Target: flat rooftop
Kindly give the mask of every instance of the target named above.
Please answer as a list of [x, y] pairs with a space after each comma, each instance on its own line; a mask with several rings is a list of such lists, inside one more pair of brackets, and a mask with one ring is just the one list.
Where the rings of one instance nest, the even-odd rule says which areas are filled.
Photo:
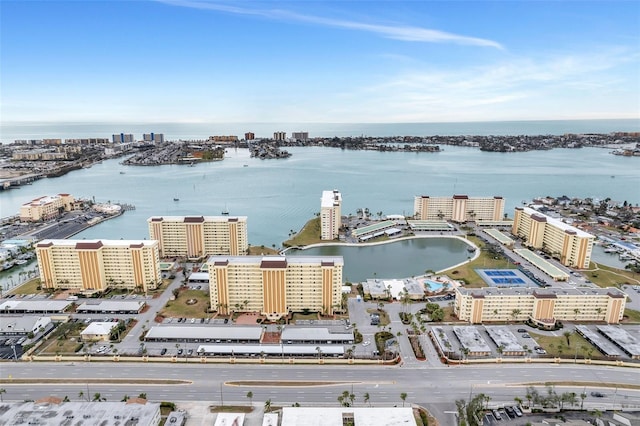
[[71, 305], [72, 302], [61, 300], [21, 300], [12, 299], [8, 300], [5, 300], [0, 303], [0, 311], [5, 313], [20, 312], [64, 312], [67, 307]]
[[385, 221], [373, 224], [352, 230], [351, 234], [353, 237], [357, 237], [371, 233], [379, 231], [383, 231], [386, 229], [391, 228], [395, 226], [395, 222], [390, 220], [385, 220]]
[[328, 328], [296, 327], [287, 327], [282, 330], [281, 339], [284, 343], [288, 340], [306, 341], [304, 340], [313, 341], [321, 340], [324, 341], [330, 341], [334, 340], [345, 341], [354, 341], [354, 336], [352, 331], [346, 332], [344, 330], [338, 333], [332, 333]]
[[293, 407], [282, 407], [282, 419], [281, 426], [343, 426], [343, 418], [345, 414], [353, 416], [354, 424], [358, 426], [415, 426], [416, 422], [413, 413], [413, 409], [409, 407]]
[[339, 356], [344, 354], [344, 347], [341, 345], [327, 345], [275, 344], [268, 345], [254, 344], [203, 344], [198, 346], [196, 353], [215, 354], [222, 355], [263, 354], [272, 356], [289, 355], [299, 355], [318, 356], [318, 348], [320, 349], [322, 356], [335, 355]]
[[625, 330], [621, 327], [608, 325], [604, 326], [596, 326], [597, 330], [618, 346], [631, 357], [636, 357], [640, 356], [640, 342]]
[[321, 203], [321, 207], [326, 208], [333, 207], [337, 203], [341, 202], [342, 198], [340, 192], [336, 190], [326, 190], [322, 192]]
[[552, 225], [562, 230], [567, 231], [575, 232], [579, 237], [588, 238], [595, 238], [593, 235], [581, 230], [562, 221], [558, 219], [544, 214], [536, 210], [529, 207], [523, 207], [524, 212], [531, 216], [532, 215], [540, 216], [545, 218], [547, 223]]
[[491, 349], [485, 340], [480, 334], [477, 328], [473, 326], [454, 326], [453, 329], [454, 333], [463, 347], [467, 349], [472, 353], [476, 353], [491, 352]]
[[566, 280], [569, 278], [569, 274], [563, 271], [555, 266], [551, 263], [536, 254], [530, 250], [526, 249], [514, 249], [513, 251], [517, 254], [524, 258], [538, 268], [548, 275], [557, 280]]
[[207, 339], [212, 340], [244, 340], [259, 341], [263, 331], [262, 327], [250, 326], [223, 326], [219, 327], [213, 326], [199, 326], [187, 324], [183, 326], [155, 326], [150, 328], [146, 335], [146, 339], [189, 340], [203, 340]]
[[498, 347], [502, 346], [505, 353], [512, 352], [524, 353], [525, 351], [522, 345], [518, 341], [515, 335], [511, 332], [509, 328], [505, 326], [485, 326], [485, 328], [490, 337]]
[[575, 327], [579, 334], [580, 334], [588, 341], [597, 347], [598, 350], [606, 356], [611, 357], [619, 357], [623, 355], [621, 351], [612, 343], [608, 340], [602, 335], [595, 332], [588, 327], [584, 325], [576, 325]]
[[145, 302], [141, 300], [124, 300], [120, 301], [116, 300], [103, 300], [98, 302], [93, 302], [91, 301], [82, 303], [77, 309], [77, 311], [98, 312], [96, 313], [105, 312], [125, 312], [139, 311], [145, 304]]
[[224, 256], [217, 255], [209, 257], [207, 262], [208, 266], [220, 262], [226, 262], [230, 264], [260, 264], [263, 262], [285, 262], [288, 264], [297, 264], [295, 265], [330, 263], [331, 261], [335, 265], [341, 266], [345, 264], [342, 256], [260, 256]]
[[540, 296], [564, 296], [595, 295], [608, 295], [614, 297], [626, 297], [622, 291], [614, 287], [602, 288], [574, 287], [570, 288], [554, 287], [541, 288], [539, 287], [495, 287], [469, 288], [457, 287], [456, 291], [463, 295], [495, 296], [508, 295], [515, 296], [522, 295], [533, 296], [534, 294]]
[[514, 243], [514, 239], [511, 238], [500, 231], [496, 229], [486, 229], [483, 231], [495, 239], [499, 242], [504, 245], [510, 245]]
[[19, 424], [30, 425], [98, 425], [102, 426], [133, 425], [152, 425], [154, 420], [159, 420], [160, 412], [160, 403], [148, 403], [144, 404], [120, 402], [79, 402], [71, 401], [57, 404], [48, 402], [36, 402], [0, 403], [0, 424], [15, 425]]

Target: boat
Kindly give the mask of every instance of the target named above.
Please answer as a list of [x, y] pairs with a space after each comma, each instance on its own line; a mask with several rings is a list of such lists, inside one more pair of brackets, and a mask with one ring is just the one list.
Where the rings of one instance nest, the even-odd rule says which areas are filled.
[[179, 198], [175, 197], [174, 196], [173, 201], [177, 201], [175, 202], [179, 201]]
[[118, 172], [121, 174], [125, 174], [125, 172], [123, 171]]
[[243, 167], [248, 167], [248, 164], [244, 164]]
[[229, 212], [226, 206], [225, 206], [224, 210], [221, 213], [221, 215], [228, 216], [229, 214]]
[[16, 260], [15, 263], [17, 265], [23, 265], [27, 263], [27, 260], [19, 259], [21, 260]]

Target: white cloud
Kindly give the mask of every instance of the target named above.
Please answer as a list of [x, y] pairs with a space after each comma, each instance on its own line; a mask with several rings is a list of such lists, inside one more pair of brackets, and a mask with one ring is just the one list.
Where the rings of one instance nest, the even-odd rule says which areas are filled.
[[288, 11], [276, 9], [261, 10], [241, 8], [224, 4], [208, 2], [184, 0], [157, 0], [163, 3], [177, 6], [207, 10], [211, 10], [240, 15], [259, 16], [271, 19], [310, 23], [330, 27], [347, 29], [373, 33], [387, 38], [411, 42], [448, 43], [504, 49], [501, 44], [492, 40], [456, 34], [432, 29], [401, 25], [385, 25], [364, 23], [360, 22], [327, 18], [316, 16], [300, 14]]

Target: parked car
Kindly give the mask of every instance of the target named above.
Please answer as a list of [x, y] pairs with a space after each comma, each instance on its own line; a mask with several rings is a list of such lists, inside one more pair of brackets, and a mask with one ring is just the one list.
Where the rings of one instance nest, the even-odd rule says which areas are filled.
[[494, 416], [497, 420], [501, 420], [502, 418], [502, 417], [498, 410], [494, 409], [493, 411], [492, 409], [492, 412]]
[[177, 353], [178, 355], [182, 355], [184, 351], [183, 350], [181, 347], [180, 349], [178, 349]]
[[527, 333], [525, 333], [521, 335], [523, 336], [521, 337], [526, 338], [531, 338], [531, 336]]
[[593, 397], [602, 398], [606, 396], [605, 394], [595, 391], [597, 392], [592, 392], [589, 394]]
[[167, 348], [162, 348], [161, 353], [160, 351], [160, 355], [165, 355], [167, 352]]
[[506, 406], [505, 409], [506, 412], [509, 417], [514, 418], [516, 417], [515, 412], [513, 408], [509, 406]]
[[522, 417], [523, 413], [522, 412], [518, 406], [514, 406], [513, 409], [517, 417]]
[[527, 331], [526, 329], [520, 328], [516, 330], [518, 331], [516, 332], [522, 333], [526, 333]]

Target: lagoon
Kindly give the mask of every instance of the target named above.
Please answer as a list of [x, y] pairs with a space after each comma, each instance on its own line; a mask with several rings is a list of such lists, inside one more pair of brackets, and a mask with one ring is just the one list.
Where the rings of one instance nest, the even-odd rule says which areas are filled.
[[473, 254], [466, 250], [471, 246], [461, 238], [449, 237], [429, 237], [427, 238], [417, 238], [403, 239], [382, 244], [350, 245], [328, 245], [318, 246], [302, 250], [289, 250], [286, 255], [325, 256], [343, 256], [344, 261], [343, 280], [351, 282], [360, 282], [369, 278], [390, 279], [424, 275], [426, 270], [437, 272], [468, 260]]

